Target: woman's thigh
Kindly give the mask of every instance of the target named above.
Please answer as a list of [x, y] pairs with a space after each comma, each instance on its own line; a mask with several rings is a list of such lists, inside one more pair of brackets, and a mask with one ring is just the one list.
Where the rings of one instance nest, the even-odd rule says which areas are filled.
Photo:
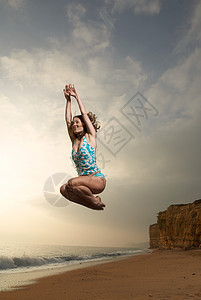
[[68, 184], [71, 186], [85, 186], [89, 188], [93, 194], [97, 194], [102, 192], [105, 188], [106, 184], [106, 180], [98, 177], [93, 176], [83, 175], [84, 176], [80, 176], [72, 178], [68, 181]]

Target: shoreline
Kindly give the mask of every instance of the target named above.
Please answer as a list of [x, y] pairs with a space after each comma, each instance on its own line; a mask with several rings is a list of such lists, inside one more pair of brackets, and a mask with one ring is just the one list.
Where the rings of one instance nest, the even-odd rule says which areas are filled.
[[26, 286], [37, 283], [37, 281], [41, 278], [52, 276], [75, 270], [106, 263], [113, 262], [120, 260], [126, 259], [133, 256], [146, 254], [150, 254], [152, 251], [147, 248], [145, 252], [128, 255], [119, 256], [108, 258], [101, 259], [97, 259], [75, 263], [64, 265], [59, 265], [43, 267], [37, 269], [37, 268], [29, 270], [30, 269], [20, 270], [21, 271], [16, 270], [9, 272], [0, 272], [0, 292], [12, 291], [21, 288], [26, 288]]
[[107, 300], [128, 299], [144, 300], [152, 298], [156, 300], [160, 299], [164, 300], [168, 299], [181, 300], [188, 299], [201, 300], [201, 271], [200, 267], [201, 263], [201, 250], [191, 250], [187, 251], [177, 250], [155, 250], [148, 255], [146, 254], [135, 255], [128, 258], [119, 259], [111, 262], [106, 262], [89, 266], [83, 266], [80, 268], [38, 279], [36, 283], [24, 286], [22, 289], [17, 289], [10, 291], [0, 292], [0, 300], [10, 300], [41, 299], [45, 300], [80, 299], [103, 299]]

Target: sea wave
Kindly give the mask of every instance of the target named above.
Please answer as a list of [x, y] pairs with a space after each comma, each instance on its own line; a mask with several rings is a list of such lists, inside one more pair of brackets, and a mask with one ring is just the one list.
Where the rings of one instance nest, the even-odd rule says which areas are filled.
[[38, 267], [52, 265], [57, 265], [74, 263], [78, 263], [84, 261], [91, 261], [95, 260], [111, 258], [119, 256], [134, 255], [135, 255], [148, 252], [148, 250], [131, 250], [127, 251], [121, 251], [96, 253], [85, 255], [73, 255], [51, 256], [53, 257], [43, 256], [37, 257], [24, 255], [19, 257], [14, 256], [12, 257], [4, 256], [0, 256], [0, 270], [11, 270], [21, 268]]

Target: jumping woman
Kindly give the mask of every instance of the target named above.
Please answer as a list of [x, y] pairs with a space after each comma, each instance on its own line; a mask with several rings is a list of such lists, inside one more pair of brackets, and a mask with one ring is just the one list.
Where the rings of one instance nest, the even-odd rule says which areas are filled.
[[[66, 104], [65, 120], [67, 125], [68, 133], [72, 143], [72, 156], [78, 175], [78, 177], [71, 178], [68, 182], [60, 187], [61, 194], [66, 198], [71, 201], [95, 210], [104, 210], [105, 205], [99, 196], [94, 196], [94, 194], [99, 194], [105, 189], [106, 181], [104, 174], [101, 173], [96, 163], [96, 149], [97, 145], [96, 138], [96, 133], [100, 126], [99, 126], [95, 115], [91, 113], [86, 113], [86, 110], [73, 84], [65, 85], [64, 94], [67, 101]], [[71, 96], [75, 98], [78, 104], [81, 114], [82, 115], [75, 115], [72, 120], [71, 107]]]

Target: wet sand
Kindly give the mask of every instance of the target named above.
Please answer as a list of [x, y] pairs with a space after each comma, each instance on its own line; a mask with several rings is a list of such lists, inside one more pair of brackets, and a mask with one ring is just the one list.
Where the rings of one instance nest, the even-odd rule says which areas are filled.
[[140, 255], [121, 260], [69, 271], [64, 273], [42, 278], [37, 281], [37, 283], [12, 291], [0, 292], [0, 300], [47, 300], [61, 300], [65, 299], [74, 300], [89, 300], [93, 299], [118, 300], [134, 299], [139, 300], [144, 300], [148, 299], [161, 300], [183, 300], [188, 299], [201, 300], [201, 250], [181, 251], [157, 250], [150, 254]]

